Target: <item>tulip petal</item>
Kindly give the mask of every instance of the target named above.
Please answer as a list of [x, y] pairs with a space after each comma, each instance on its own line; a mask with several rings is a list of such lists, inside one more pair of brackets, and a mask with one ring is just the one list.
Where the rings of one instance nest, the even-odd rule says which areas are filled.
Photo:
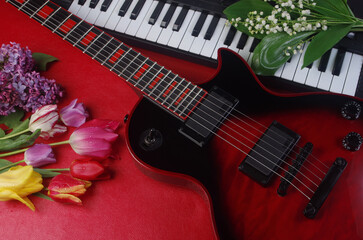
[[27, 206], [32, 210], [35, 211], [35, 207], [33, 203], [26, 197], [21, 197], [15, 192], [11, 190], [7, 189], [0, 189], [0, 201], [17, 200], [21, 202]]
[[107, 130], [108, 131], [112, 131], [112, 132], [116, 131], [119, 126], [120, 126], [120, 122], [112, 120], [104, 119], [92, 119], [81, 126], [81, 128], [90, 127], [99, 127]]
[[112, 142], [116, 140], [118, 136], [118, 134], [111, 132], [99, 127], [86, 127], [88, 128], [83, 128], [75, 130], [70, 137], [70, 141], [80, 141], [84, 139], [96, 139], [94, 138], [100, 139], [104, 139], [110, 142]]
[[82, 200], [77, 197], [73, 195], [69, 194], [55, 194], [51, 192], [53, 191], [49, 191], [48, 194], [52, 199], [58, 202], [65, 203], [75, 204], [78, 205], [82, 205]]
[[89, 115], [84, 106], [82, 103], [77, 103], [77, 99], [75, 99], [67, 106], [63, 108], [60, 112], [60, 117], [63, 122], [66, 126], [78, 127], [85, 123], [87, 118], [89, 117]]
[[101, 139], [89, 139], [91, 140], [75, 142], [77, 143], [75, 144], [71, 144], [72, 149], [78, 154], [80, 155], [99, 158], [104, 158], [109, 157], [112, 151], [111, 145], [108, 141]]

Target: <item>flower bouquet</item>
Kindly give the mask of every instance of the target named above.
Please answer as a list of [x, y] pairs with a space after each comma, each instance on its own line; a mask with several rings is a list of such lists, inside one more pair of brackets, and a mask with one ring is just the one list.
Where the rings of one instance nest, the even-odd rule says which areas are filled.
[[348, 5], [346, 0], [241, 0], [226, 8], [224, 12], [228, 18], [230, 23], [240, 31], [261, 40], [261, 41], [254, 50], [251, 65], [252, 69], [259, 75], [272, 75], [294, 54], [299, 52], [304, 54], [302, 69], [319, 58], [350, 32], [363, 30], [363, 20], [355, 17]]

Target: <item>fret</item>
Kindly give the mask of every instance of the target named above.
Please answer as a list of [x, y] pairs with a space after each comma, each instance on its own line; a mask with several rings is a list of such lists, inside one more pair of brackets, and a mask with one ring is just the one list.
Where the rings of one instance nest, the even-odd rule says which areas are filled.
[[[142, 73], [143, 73], [146, 66], [145, 64], [146, 62], [149, 58], [145, 58], [145, 60], [138, 66], [135, 64], [137, 67], [135, 67], [135, 71], [131, 74], [130, 78], [133, 82], [129, 81], [136, 87], [137, 82], [139, 82], [136, 80], [139, 80], [139, 77], [136, 77], [139, 72], [142, 71]], [[145, 57], [141, 55], [140, 55], [137, 57]]]
[[[75, 28], [70, 35], [69, 34], [68, 41], [75, 43], [72, 45], [75, 46], [81, 50], [82, 51], [84, 51], [87, 46], [96, 38], [97, 34], [93, 32], [91, 32], [94, 28], [94, 26], [91, 26], [86, 23], [82, 20], [78, 26], [76, 27]], [[85, 29], [80, 29], [82, 27]], [[81, 32], [77, 32], [80, 30], [81, 30]], [[84, 32], [83, 34], [81, 33]]]
[[[106, 58], [104, 54], [106, 46], [108, 46], [108, 45], [112, 40], [113, 39], [115, 38], [111, 37], [104, 46], [103, 44], [102, 46], [97, 53], [98, 54], [96, 54], [91, 58], [97, 60], [98, 62], [102, 62], [104, 58]], [[108, 37], [110, 36], [104, 35]]]
[[177, 75], [176, 75], [173, 73], [169, 73], [169, 76], [162, 81], [160, 85], [160, 87], [164, 87], [163, 88], [159, 93], [156, 99], [158, 101], [163, 102], [169, 93], [170, 91], [173, 87], [173, 82]]
[[138, 83], [134, 86], [137, 87], [142, 91], [143, 91], [148, 84], [153, 80], [153, 76], [149, 77], [149, 75], [148, 75], [151, 69], [153, 69], [157, 63], [158, 62], [152, 62], [151, 60], [147, 60], [152, 63], [152, 65], [148, 63], [147, 63], [150, 67], [144, 72], [142, 76], [140, 76], [141, 80], [142, 81], [138, 81]]
[[71, 43], [74, 43], [74, 41], [73, 41], [69, 38], [67, 37], [76, 30], [83, 21], [82, 19], [81, 21], [80, 21], [66, 34], [63, 38], [63, 40], [66, 40]]
[[163, 66], [163, 70], [162, 68], [161, 73], [162, 76], [157, 82], [149, 94], [149, 96], [157, 101], [158, 101], [157, 98], [162, 91], [163, 93], [164, 89], [163, 84], [165, 80], [170, 76], [168, 75], [172, 72], [170, 70], [166, 70]]
[[19, 11], [23, 9], [22, 8], [31, 0], [27, 0], [26, 2], [22, 4], [22, 6], [18, 8]]
[[[190, 84], [190, 87], [192, 87], [188, 89], [190, 89], [186, 95], [181, 101], [177, 107], [174, 111], [179, 115], [183, 115], [182, 114], [185, 110], [189, 102], [190, 102], [190, 99], [193, 99], [195, 95], [195, 91], [197, 88], [197, 86], [195, 85]], [[189, 100], [187, 100], [188, 98]]]
[[127, 81], [129, 81], [132, 75], [131, 73], [130, 75], [131, 72], [129, 68], [132, 67], [133, 64], [135, 64], [134, 62], [140, 55], [140, 53], [136, 53], [138, 54], [133, 58], [128, 59], [126, 55], [125, 60], [128, 61], [128, 63], [121, 73], [120, 72], [119, 76], [123, 75], [124, 79]]
[[47, 4], [48, 4], [49, 0], [47, 0], [43, 5], [38, 8], [38, 11], [37, 11], [30, 15], [30, 18], [33, 18], [35, 14], [36, 14], [41, 11], [42, 11], [43, 7]]
[[84, 52], [88, 55], [92, 57], [93, 60], [95, 57], [101, 50], [106, 44], [108, 42], [111, 40], [111, 37], [107, 35], [102, 32], [97, 39], [96, 39], [90, 44], [88, 46]]
[[171, 104], [173, 105], [168, 106], [169, 109], [173, 111], [176, 111], [177, 107], [179, 106], [181, 102], [188, 93], [190, 90], [189, 85], [190, 87], [191, 83], [186, 81], [183, 78], [181, 86], [182, 85], [186, 84], [185, 85], [180, 91], [179, 95], [175, 98], [175, 101]]
[[100, 62], [102, 66], [103, 65], [106, 64], [106, 67], [111, 67], [111, 63], [106, 60], [109, 60], [112, 56], [113, 58], [113, 53], [120, 45], [121, 44], [117, 39], [111, 38], [101, 51], [99, 55], [96, 58], [96, 60]]
[[[101, 64], [101, 65], [105, 65], [106, 61], [113, 57], [115, 53], [119, 48], [121, 46], [117, 46], [119, 43], [120, 45], [123, 44], [118, 41], [114, 41], [116, 42], [115, 45], [116, 46], [112, 52], [109, 56], [109, 57], [104, 60]], [[107, 64], [106, 66], [108, 67]]]
[[54, 11], [53, 12], [49, 14], [49, 15], [43, 22], [42, 24], [41, 22], [41, 25], [45, 25], [49, 19], [53, 17], [53, 15], [57, 13], [61, 8], [59, 7], [55, 10], [52, 8], [48, 6], [45, 6], [50, 8]]
[[182, 93], [187, 84], [182, 78], [177, 75], [177, 76], [176, 80], [177, 84], [173, 89], [169, 96], [163, 103], [168, 109], [175, 105], [172, 104], [177, 101]]
[[17, 8], [19, 8], [24, 2], [24, 0], [7, 0], [5, 1], [11, 4]]
[[[101, 32], [101, 33], [97, 35], [97, 36], [91, 44], [87, 44], [89, 45], [83, 50], [83, 53], [85, 53], [89, 55], [92, 56], [90, 55], [91, 53], [92, 52], [88, 52], [88, 51], [90, 47], [94, 43], [105, 33], [103, 32]], [[93, 51], [93, 48], [90, 49], [91, 50]]]
[[181, 83], [176, 81], [176, 80], [178, 76], [179, 75], [174, 75], [176, 76], [172, 79], [170, 84], [169, 85], [167, 90], [163, 93], [163, 97], [165, 97], [164, 101], [162, 103], [164, 106], [166, 102], [170, 100], [171, 102], [172, 100], [173, 94], [175, 90], [176, 90], [178, 85]]
[[146, 75], [150, 80], [141, 90], [141, 91], [146, 92], [144, 93], [148, 95], [152, 92], [151, 91], [153, 88], [163, 76], [163, 75], [161, 72], [163, 68], [159, 65], [154, 65]]
[[206, 93], [203, 89], [199, 88], [195, 88], [198, 89], [198, 90], [195, 95], [191, 100], [188, 100], [188, 102], [187, 106], [178, 114], [182, 117], [187, 117], [194, 109], [200, 102], [204, 97], [206, 94]]
[[[59, 29], [61, 32], [66, 33], [76, 24], [73, 20], [70, 19], [72, 16], [70, 13], [56, 28], [52, 31], [53, 33], [57, 31]], [[66, 13], [63, 11], [59, 12], [62, 13]], [[56, 33], [60, 34], [59, 31]]]
[[[120, 74], [122, 70], [122, 67], [120, 66], [121, 60], [127, 56], [132, 49], [127, 47], [122, 43], [122, 44], [112, 57], [109, 60], [110, 63], [113, 64], [113, 65], [110, 70], [115, 72], [118, 74]], [[117, 71], [119, 72], [116, 72]]]

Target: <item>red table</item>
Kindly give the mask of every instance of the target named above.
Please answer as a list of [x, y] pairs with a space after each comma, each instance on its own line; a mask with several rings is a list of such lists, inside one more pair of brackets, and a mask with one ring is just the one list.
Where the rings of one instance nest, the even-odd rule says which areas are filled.
[[[124, 136], [124, 123], [119, 131], [120, 137], [114, 146], [117, 150], [116, 159], [110, 162], [110, 167], [113, 171], [113, 179], [95, 182], [82, 198], [83, 206], [66, 205], [35, 197], [30, 197], [36, 207], [36, 212], [32, 211], [18, 201], [0, 202], [0, 227], [1, 239], [157, 239], [199, 239], [213, 239], [212, 224], [208, 204], [196, 192], [153, 180], [139, 171], [126, 147]], [[76, 98], [88, 108], [92, 118], [105, 118], [123, 121], [124, 116], [131, 111], [138, 98], [131, 88], [118, 77], [60, 38], [4, 1], [0, 1], [0, 8], [1, 23], [0, 28], [0, 43], [18, 42], [23, 47], [27, 46], [34, 52], [42, 52], [57, 57], [59, 61], [52, 64], [47, 72], [42, 73], [45, 77], [54, 79], [66, 89], [66, 95], [60, 102], [59, 107], [67, 105], [70, 101]], [[214, 73], [213, 69], [149, 51], [140, 50], [147, 56], [191, 81], [199, 81], [207, 79]], [[58, 162], [48, 167], [55, 168], [62, 168], [69, 167], [70, 162], [78, 157], [69, 146], [60, 146], [54, 149]], [[14, 161], [23, 158], [22, 153], [14, 157], [6, 159]], [[66, 135], [51, 141], [68, 139]]]

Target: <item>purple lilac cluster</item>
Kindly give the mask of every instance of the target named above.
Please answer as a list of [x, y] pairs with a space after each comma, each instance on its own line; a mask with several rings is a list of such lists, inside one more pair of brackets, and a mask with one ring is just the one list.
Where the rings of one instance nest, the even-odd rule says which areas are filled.
[[57, 103], [58, 99], [63, 96], [63, 91], [59, 85], [54, 80], [50, 80], [43, 77], [36, 71], [32, 71], [35, 64], [31, 52], [27, 47], [23, 48], [17, 43], [12, 42], [8, 45], [3, 44], [0, 49], [0, 115], [7, 115], [15, 111], [17, 107], [29, 112], [33, 112], [39, 107], [44, 105]]

